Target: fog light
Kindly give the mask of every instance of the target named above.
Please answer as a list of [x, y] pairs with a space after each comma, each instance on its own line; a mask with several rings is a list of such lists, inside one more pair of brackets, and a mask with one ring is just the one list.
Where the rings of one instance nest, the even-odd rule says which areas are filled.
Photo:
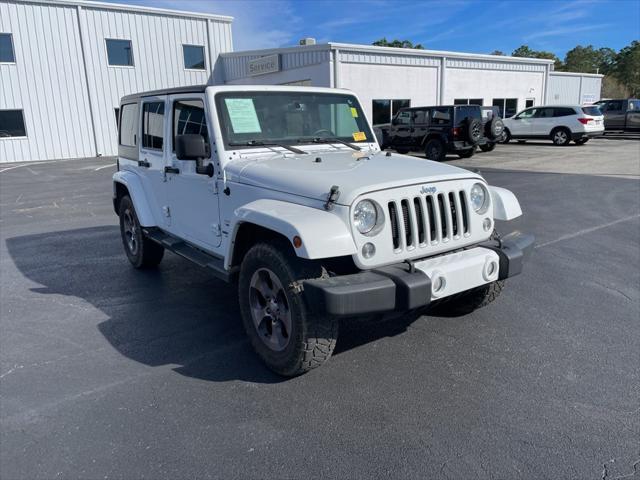
[[362, 254], [364, 258], [368, 259], [374, 256], [376, 251], [374, 244], [370, 243], [367, 243], [363, 245], [362, 250]]
[[483, 221], [483, 227], [485, 231], [489, 231], [491, 229], [492, 223], [491, 219], [489, 218], [485, 218]]
[[446, 281], [444, 277], [442, 276], [437, 276], [433, 279], [432, 284], [432, 290], [433, 294], [437, 294], [443, 291], [446, 285]]

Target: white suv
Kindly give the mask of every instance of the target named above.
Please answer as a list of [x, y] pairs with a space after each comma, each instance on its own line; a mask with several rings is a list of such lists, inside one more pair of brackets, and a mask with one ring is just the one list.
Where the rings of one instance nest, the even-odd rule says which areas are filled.
[[[339, 318], [386, 312], [408, 312], [444, 300], [473, 309], [493, 301], [501, 291], [505, 278], [518, 274], [532, 246], [533, 236], [517, 233], [500, 237], [494, 229], [496, 220], [508, 221], [521, 215], [519, 203], [509, 190], [489, 186], [481, 176], [466, 170], [410, 156], [381, 152], [357, 97], [349, 91], [319, 88], [272, 86], [201, 86], [149, 92], [124, 97], [120, 104], [118, 169], [113, 178], [113, 200], [127, 257], [135, 268], [156, 267], [167, 249], [190, 260], [224, 280], [237, 283], [242, 321], [255, 350], [270, 368], [281, 375], [298, 375], [328, 360], [337, 340]], [[216, 297], [217, 291], [201, 292]]]
[[555, 106], [533, 107], [523, 110], [513, 117], [504, 119], [504, 133], [503, 142], [507, 144], [512, 138], [521, 141], [536, 139], [551, 139], [555, 145], [566, 146], [572, 140], [578, 145], [584, 145], [590, 138], [604, 134], [604, 121], [603, 116], [599, 108], [595, 106], [575, 106], [553, 105]]

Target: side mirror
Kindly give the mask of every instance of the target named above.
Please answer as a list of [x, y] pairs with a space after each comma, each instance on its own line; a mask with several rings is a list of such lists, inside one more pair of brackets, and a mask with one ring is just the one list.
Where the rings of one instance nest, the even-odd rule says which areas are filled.
[[176, 146], [175, 144], [176, 157], [180, 160], [189, 160], [196, 161], [208, 156], [206, 149], [204, 137], [198, 134], [184, 134], [176, 136]]

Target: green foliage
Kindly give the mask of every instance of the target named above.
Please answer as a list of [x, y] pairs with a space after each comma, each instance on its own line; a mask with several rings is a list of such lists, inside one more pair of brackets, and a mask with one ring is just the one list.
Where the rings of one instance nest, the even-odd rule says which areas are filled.
[[612, 75], [616, 77], [619, 81], [629, 89], [631, 96], [635, 97], [640, 96], [640, 42], [635, 40], [631, 44], [624, 48], [617, 54], [615, 63], [612, 69]]
[[416, 44], [414, 45], [411, 41], [407, 40], [400, 40], [396, 39], [389, 41], [384, 37], [371, 43], [375, 46], [381, 46], [399, 48], [420, 49], [424, 49], [423, 44]]
[[499, 50], [494, 50], [494, 51], [490, 53], [490, 55], [505, 56], [505, 53]]
[[562, 70], [566, 71], [586, 73], [593, 73], [610, 74], [616, 60], [616, 52], [610, 48], [606, 48], [594, 49], [592, 45], [584, 47], [579, 45], [567, 52]]
[[562, 63], [558, 57], [554, 53], [545, 51], [537, 51], [532, 49], [526, 45], [522, 45], [512, 52], [512, 56], [517, 57], [535, 58], [544, 59], [554, 60], [555, 69], [562, 69]]

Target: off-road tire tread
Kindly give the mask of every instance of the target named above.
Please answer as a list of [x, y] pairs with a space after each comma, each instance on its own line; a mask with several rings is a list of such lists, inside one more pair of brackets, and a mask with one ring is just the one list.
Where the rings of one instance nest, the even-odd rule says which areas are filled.
[[245, 328], [253, 347], [263, 359], [269, 368], [277, 374], [289, 377], [298, 376], [320, 366], [330, 358], [335, 347], [338, 335], [339, 323], [337, 318], [317, 314], [307, 305], [301, 292], [292, 287], [292, 283], [299, 284], [304, 280], [327, 276], [326, 272], [319, 263], [312, 261], [298, 258], [292, 250], [291, 244], [283, 240], [271, 240], [270, 243], [258, 243], [249, 250], [243, 262], [251, 262], [256, 258], [267, 264], [273, 263], [281, 265], [287, 271], [288, 279], [280, 278], [283, 283], [290, 282], [289, 295], [292, 303], [297, 303], [303, 319], [302, 323], [306, 333], [302, 331], [297, 332], [299, 341], [288, 362], [282, 365], [272, 365], [261, 353], [265, 348], [256, 334], [248, 308], [248, 304], [243, 297], [243, 290], [248, 283], [253, 272], [241, 267], [239, 283], [239, 299]]
[[128, 248], [124, 243], [124, 238], [122, 238], [124, 248], [128, 258], [132, 265], [137, 269], [151, 269], [157, 267], [163, 259], [165, 249], [163, 246], [148, 238], [143, 233], [132, 201], [129, 195], [124, 195], [120, 201], [119, 210], [121, 237], [122, 235], [122, 215], [126, 207], [130, 206], [137, 225], [138, 230], [140, 233], [139, 251], [137, 257], [133, 257], [128, 253]]

